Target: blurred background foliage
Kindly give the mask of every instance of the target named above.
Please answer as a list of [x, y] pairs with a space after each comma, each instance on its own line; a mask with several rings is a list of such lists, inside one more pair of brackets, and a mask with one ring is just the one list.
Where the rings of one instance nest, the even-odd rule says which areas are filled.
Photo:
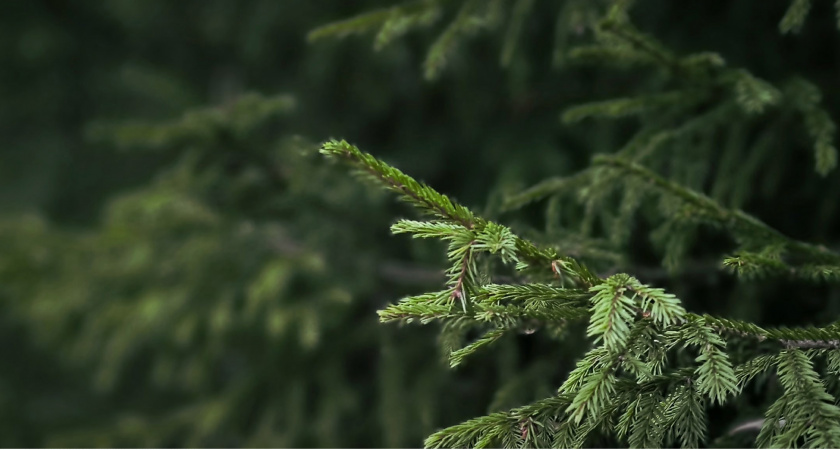
[[[632, 120], [563, 125], [559, 114], [571, 104], [619, 96], [662, 82], [648, 73], [565, 66], [557, 56], [558, 47], [584, 38], [600, 2], [534, 1], [514, 51], [504, 45], [504, 33], [483, 32], [461, 44], [435, 82], [424, 81], [423, 58], [442, 25], [414, 32], [374, 52], [371, 36], [306, 43], [307, 33], [320, 25], [393, 3], [385, 1], [164, 0], [42, 0], [0, 3], [0, 312], [0, 446], [392, 446], [417, 446], [434, 430], [492, 410], [514, 407], [550, 394], [568, 370], [543, 357], [582, 344], [571, 339], [561, 347], [525, 334], [457, 371], [448, 371], [435, 342], [435, 330], [380, 327], [375, 311], [402, 295], [427, 291], [442, 282], [440, 247], [388, 237], [391, 218], [414, 213], [325, 164], [316, 154], [317, 143], [329, 137], [345, 138], [491, 217], [499, 216], [501, 194], [586, 167], [593, 153], [615, 151], [637, 128]], [[778, 24], [788, 2], [658, 1], [639, 1], [632, 14], [637, 26], [683, 54], [711, 50], [772, 83], [801, 75], [822, 88], [824, 106], [834, 118], [840, 97], [836, 24], [830, 2], [817, 2], [800, 35], [779, 36]], [[801, 147], [761, 189], [747, 189], [736, 203], [794, 238], [839, 240], [836, 207], [838, 177], [814, 178], [809, 142], [791, 136], [788, 144]], [[818, 312], [837, 313], [837, 293], [816, 285], [793, 312], [783, 307], [784, 282], [768, 283], [778, 296], [725, 308], [714, 296], [733, 282], [726, 274], [689, 272], [677, 293], [697, 299], [691, 308], [774, 322], [807, 318]], [[541, 212], [529, 211], [515, 220], [538, 227]], [[745, 284], [733, 297], [762, 288]]]

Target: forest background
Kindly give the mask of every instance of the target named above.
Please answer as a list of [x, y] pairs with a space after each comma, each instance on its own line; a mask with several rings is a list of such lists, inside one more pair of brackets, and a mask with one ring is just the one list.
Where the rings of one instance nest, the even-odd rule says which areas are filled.
[[[511, 49], [503, 25], [461, 42], [438, 75], [430, 78], [422, 63], [445, 21], [376, 48], [374, 35], [307, 41], [308, 33], [319, 26], [392, 3], [381, 1], [77, 1], [43, 0], [0, 4], [0, 349], [0, 445], [15, 447], [64, 446], [326, 446], [417, 447], [431, 432], [480, 415], [533, 402], [554, 392], [572, 366], [558, 367], [551, 354], [573, 359], [574, 342], [556, 348], [525, 333], [453, 371], [439, 352], [437, 329], [378, 324], [376, 311], [404, 296], [432, 290], [443, 281], [440, 246], [391, 237], [388, 228], [395, 217], [410, 217], [415, 213], [356, 181], [317, 155], [318, 144], [331, 137], [346, 139], [490, 217], [505, 217], [524, 228], [541, 225], [541, 211], [527, 210], [514, 219], [502, 213], [505, 197], [551, 176], [572, 174], [588, 166], [594, 154], [616, 152], [639, 126], [634, 120], [563, 123], [561, 113], [573, 104], [624, 96], [659, 82], [649, 73], [565, 65], [557, 54], [585, 39], [609, 2], [533, 1]], [[780, 34], [778, 25], [790, 2], [638, 1], [631, 13], [634, 25], [680, 54], [710, 51], [772, 83], [799, 76], [820, 87], [824, 109], [834, 119], [840, 99], [836, 13], [831, 2], [814, 2], [809, 19], [798, 33]], [[747, 284], [689, 249], [679, 269], [665, 270], [660, 254], [634, 243], [629, 273], [692, 300], [691, 310], [774, 325], [811, 324], [840, 313], [840, 294], [825, 284], [801, 285], [783, 279]], [[733, 186], [729, 200], [787, 235], [836, 247], [840, 239], [837, 206], [840, 182], [835, 172], [817, 177], [809, 140], [790, 138], [799, 147], [772, 164], [743, 166], [727, 175]], [[742, 422], [763, 416], [758, 409], [740, 412]], [[702, 244], [713, 249], [722, 244], [712, 235]]]

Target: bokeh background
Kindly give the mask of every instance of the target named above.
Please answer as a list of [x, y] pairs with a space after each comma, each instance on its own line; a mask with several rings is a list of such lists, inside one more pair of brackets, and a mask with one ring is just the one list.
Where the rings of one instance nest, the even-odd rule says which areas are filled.
[[[568, 368], [554, 367], [550, 355], [559, 349], [525, 335], [452, 372], [441, 357], [436, 328], [378, 325], [376, 310], [401, 297], [440, 286], [441, 247], [389, 236], [388, 225], [397, 217], [413, 217], [413, 212], [319, 158], [316, 144], [329, 138], [344, 138], [493, 218], [503, 193], [585, 167], [593, 153], [615, 151], [635, 128], [631, 121], [562, 125], [558, 115], [570, 104], [625, 95], [650, 85], [650, 74], [553, 65], [556, 46], [585, 39], [588, 5], [572, 18], [560, 14], [570, 1], [536, 1], [509, 66], [499, 67], [502, 31], [488, 31], [463, 43], [438, 81], [424, 80], [422, 63], [429, 45], [445, 23], [410, 34], [375, 52], [371, 35], [307, 43], [306, 34], [316, 26], [394, 3], [386, 1], [218, 0], [35, 0], [0, 3], [0, 446], [417, 447], [434, 430], [491, 411], [520, 405], [551, 394]], [[831, 2], [818, 2], [800, 35], [780, 36], [777, 25], [789, 2], [659, 1], [639, 1], [632, 15], [638, 27], [681, 53], [710, 50], [772, 82], [798, 74], [822, 87], [826, 109], [835, 117], [840, 93], [836, 23]], [[807, 141], [785, 164], [789, 170], [742, 199], [746, 209], [795, 238], [837, 239], [837, 177], [815, 183]], [[816, 286], [793, 311], [750, 303], [740, 316], [760, 315], [769, 322], [825, 311], [828, 291]], [[732, 280], [704, 280], [687, 292], [721, 310], [713, 295]], [[536, 211], [516, 219], [535, 222]]]

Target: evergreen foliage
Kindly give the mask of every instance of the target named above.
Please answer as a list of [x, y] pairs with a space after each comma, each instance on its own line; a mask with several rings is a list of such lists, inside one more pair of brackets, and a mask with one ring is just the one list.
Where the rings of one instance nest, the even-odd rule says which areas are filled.
[[[0, 202], [0, 343], [5, 348], [0, 374], [0, 444], [11, 447], [66, 446], [455, 447], [840, 447], [840, 263], [836, 132], [838, 3], [794, 0], [777, 4], [603, 0], [385, 0], [298, 2], [263, 0], [58, 2], [47, 0], [4, 4], [0, 119]], [[347, 168], [377, 189], [366, 189], [342, 172]], [[396, 194], [408, 206], [387, 202], [380, 189]], [[329, 40], [370, 33], [375, 53], [364, 39]]]
[[[746, 386], [773, 368], [783, 391], [768, 407], [755, 443], [760, 446], [828, 448], [838, 446], [837, 400], [827, 390], [840, 336], [836, 323], [822, 328], [764, 328], [752, 323], [688, 312], [676, 296], [640, 282], [629, 274], [597, 275], [598, 258], [572, 257], [560, 247], [545, 246], [516, 235], [508, 227], [484, 218], [345, 141], [323, 143], [322, 154], [345, 161], [385, 189], [396, 191], [435, 221], [400, 220], [391, 232], [449, 242], [446, 290], [407, 297], [379, 312], [382, 322], [441, 322], [444, 326], [478, 330], [480, 338], [450, 353], [451, 366], [461, 365], [476, 351], [500, 340], [510, 330], [528, 326], [572, 333], [583, 322], [592, 347], [578, 359], [555, 395], [527, 406], [483, 416], [436, 432], [425, 441], [429, 448], [540, 447], [580, 447], [595, 443], [635, 447], [696, 446], [709, 443], [708, 409], [742, 402]], [[567, 63], [605, 63], [653, 67], [659, 80], [652, 92], [617, 99], [587, 103], [567, 109], [561, 117], [567, 125], [589, 119], [639, 118], [642, 127], [613, 155], [595, 155], [589, 168], [569, 177], [549, 180], [505, 199], [506, 211], [549, 197], [548, 215], [557, 215], [559, 205], [582, 204], [582, 214], [570, 214], [562, 228], [578, 226], [582, 237], [605, 237], [615, 250], [627, 249], [635, 216], [641, 212], [649, 222], [661, 224], [649, 234], [664, 256], [663, 264], [675, 273], [702, 231], [711, 229], [729, 236], [736, 248], [719, 265], [744, 279], [790, 276], [796, 281], [834, 282], [840, 269], [840, 255], [823, 246], [792, 239], [742, 210], [720, 203], [742, 186], [732, 185], [733, 150], [720, 154], [712, 143], [721, 135], [742, 134], [745, 126], [754, 134], [768, 137], [780, 132], [780, 123], [800, 122], [812, 142], [816, 173], [827, 177], [837, 164], [833, 122], [819, 103], [820, 95], [815, 86], [798, 78], [776, 86], [740, 68], [729, 68], [719, 54], [699, 53], [680, 56], [630, 24], [627, 2], [615, 2], [593, 29], [593, 43], [568, 51]], [[778, 27], [783, 33], [800, 31], [811, 2], [794, 0]], [[468, 0], [428, 54], [432, 60], [440, 45], [465, 24], [473, 5]], [[531, 2], [514, 4], [510, 32], [515, 35]], [[515, 273], [509, 285], [493, 282], [500, 270]], [[758, 148], [750, 157], [772, 165], [769, 151]], [[513, 49], [506, 38], [501, 59], [506, 66]], [[702, 193], [710, 177], [716, 199]], [[711, 171], [716, 158], [729, 167]], [[564, 333], [551, 331], [552, 337], [564, 340]]]
[[[311, 378], [304, 371], [289, 371], [289, 363], [305, 367], [330, 338], [331, 322], [353, 313], [348, 292], [338, 283], [330, 285], [316, 281], [324, 272], [341, 268], [322, 251], [294, 240], [301, 228], [314, 226], [321, 218], [302, 215], [284, 223], [265, 220], [275, 214], [289, 216], [292, 201], [307, 197], [340, 214], [341, 198], [323, 198], [309, 183], [319, 178], [323, 186], [333, 184], [325, 172], [309, 167], [312, 159], [299, 156], [309, 145], [294, 139], [283, 139], [265, 148], [264, 125], [290, 108], [290, 98], [246, 95], [227, 107], [193, 111], [170, 123], [99, 126], [96, 135], [113, 137], [121, 146], [167, 149], [180, 152], [179, 161], [149, 186], [120, 196], [109, 204], [101, 228], [94, 232], [73, 233], [53, 229], [36, 218], [5, 224], [7, 241], [2, 259], [4, 287], [29, 301], [13, 304], [13, 314], [29, 325], [29, 331], [40, 345], [59, 349], [65, 364], [75, 368], [93, 367], [93, 386], [101, 394], [179, 399], [177, 409], [162, 402], [146, 413], [127, 412], [89, 429], [79, 428], [52, 436], [47, 445], [69, 446], [95, 442], [105, 446], [120, 446], [133, 442], [146, 446], [162, 446], [179, 441], [188, 446], [208, 445], [226, 435], [230, 444], [291, 446], [312, 438], [305, 426], [288, 422], [307, 400], [306, 391], [323, 388], [349, 408], [359, 399], [347, 387], [327, 378]], [[315, 426], [326, 434], [318, 445], [328, 445], [343, 411], [330, 406], [313, 415]], [[54, 263], [76, 268], [57, 277], [50, 275]], [[338, 246], [329, 239], [346, 240], [340, 235], [320, 235], [321, 245]], [[266, 356], [276, 345], [284, 348], [282, 360]], [[277, 382], [295, 387], [287, 390], [265, 390]], [[247, 421], [238, 417], [244, 404], [253, 414]], [[112, 319], [124, 315], [132, 318], [130, 327]], [[334, 377], [346, 362], [334, 360]], [[33, 238], [18, 243], [23, 230]], [[323, 307], [334, 311], [329, 319], [322, 314]], [[205, 347], [203, 354], [190, 351], [198, 345]]]
[[[322, 154], [345, 160], [382, 186], [400, 193], [402, 197], [442, 221], [428, 222], [401, 220], [391, 231], [450, 241], [449, 290], [409, 297], [379, 312], [382, 321], [422, 322], [453, 321], [462, 326], [496, 326], [474, 342], [450, 354], [453, 367], [480, 348], [499, 339], [506, 330], [520, 326], [522, 320], [533, 320], [546, 327], [561, 327], [588, 318], [587, 336], [594, 336], [593, 347], [578, 362], [554, 397], [531, 406], [525, 416], [522, 409], [488, 416], [439, 431], [426, 440], [427, 447], [480, 447], [528, 444], [579, 447], [585, 444], [590, 433], [611, 435], [633, 447], [659, 447], [677, 443], [693, 447], [707, 438], [705, 405], [723, 405], [739, 393], [749, 379], [775, 366], [786, 393], [770, 407], [757, 444], [790, 447], [802, 439], [813, 448], [833, 447], [840, 425], [836, 420], [834, 398], [826, 392], [813, 363], [807, 348], [839, 349], [840, 331], [835, 325], [824, 329], [763, 329], [752, 324], [687, 313], [676, 296], [645, 285], [625, 273], [599, 278], [577, 260], [537, 246], [516, 236], [506, 227], [476, 217], [466, 208], [344, 141], [329, 141], [321, 147]], [[481, 276], [474, 261], [483, 253], [498, 254], [504, 264], [519, 261], [516, 270], [540, 269], [557, 274], [559, 287], [543, 284], [500, 285], [475, 283]], [[734, 365], [727, 349], [727, 338], [737, 341], [749, 336], [756, 342], [774, 341], [776, 355]], [[732, 226], [761, 227], [752, 230], [754, 239], [785, 239], [753, 218], [740, 214], [720, 219]], [[669, 351], [678, 346], [695, 348], [696, 358], [679, 363], [669, 361]], [[686, 192], [683, 196], [702, 205], [715, 203], [700, 195]], [[503, 235], [487, 252], [487, 234]]]

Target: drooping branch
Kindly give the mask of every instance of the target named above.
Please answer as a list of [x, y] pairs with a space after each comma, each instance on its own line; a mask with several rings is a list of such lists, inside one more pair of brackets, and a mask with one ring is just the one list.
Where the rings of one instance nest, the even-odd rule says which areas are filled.
[[751, 240], [761, 240], [770, 244], [774, 243], [782, 245], [789, 250], [811, 258], [816, 262], [835, 264], [840, 264], [840, 255], [821, 245], [816, 245], [789, 238], [755, 218], [739, 210], [728, 209], [706, 196], [669, 180], [639, 164], [627, 161], [613, 156], [600, 155], [593, 158], [593, 164], [608, 166], [616, 168], [650, 183], [662, 190], [679, 198], [686, 203], [696, 208], [708, 217], [723, 225], [729, 225], [739, 237]]

